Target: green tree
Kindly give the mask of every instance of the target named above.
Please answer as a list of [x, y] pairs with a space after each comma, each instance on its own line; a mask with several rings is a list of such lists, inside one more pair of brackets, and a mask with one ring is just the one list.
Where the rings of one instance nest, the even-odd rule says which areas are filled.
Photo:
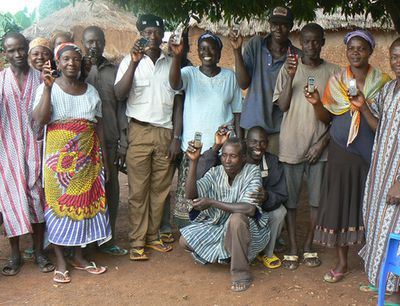
[[42, 19], [63, 8], [76, 1], [64, 0], [42, 0], [40, 3], [38, 8], [39, 18]]
[[112, 0], [126, 9], [136, 13], [147, 12], [151, 12], [160, 16], [168, 20], [176, 21], [183, 20], [189, 15], [193, 15], [201, 18], [205, 17], [212, 21], [224, 20], [228, 22], [234, 18], [245, 19], [249, 19], [253, 17], [258, 17], [262, 18], [268, 15], [272, 8], [278, 5], [286, 5], [292, 9], [297, 21], [310, 21], [315, 19], [315, 10], [319, 8], [323, 9], [324, 13], [329, 14], [339, 11], [348, 18], [357, 14], [370, 15], [374, 21], [381, 21], [383, 24], [391, 21], [398, 33], [400, 33], [400, 9], [399, 0], [319, 0], [315, 1], [309, 0], [291, 0], [287, 1], [271, 0], [167, 0]]

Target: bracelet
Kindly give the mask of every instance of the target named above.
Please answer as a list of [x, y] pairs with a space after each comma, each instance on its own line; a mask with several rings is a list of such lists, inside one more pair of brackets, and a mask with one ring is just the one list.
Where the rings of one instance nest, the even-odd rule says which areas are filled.
[[174, 139], [182, 140], [182, 137], [177, 135], [174, 135], [173, 138]]

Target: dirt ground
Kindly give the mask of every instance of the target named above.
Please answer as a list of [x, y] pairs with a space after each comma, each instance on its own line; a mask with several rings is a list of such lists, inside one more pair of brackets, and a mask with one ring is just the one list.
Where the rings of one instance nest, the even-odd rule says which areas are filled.
[[[372, 294], [359, 292], [359, 285], [368, 281], [362, 271], [362, 263], [357, 254], [358, 248], [352, 248], [350, 252], [350, 274], [342, 282], [335, 284], [327, 284], [322, 281], [322, 275], [334, 265], [334, 250], [321, 248], [317, 248], [323, 263], [319, 268], [308, 268], [302, 265], [295, 271], [288, 271], [284, 269], [268, 270], [258, 263], [251, 267], [254, 281], [251, 288], [243, 293], [231, 293], [229, 267], [216, 264], [203, 266], [195, 264], [189, 255], [175, 241], [173, 252], [162, 254], [155, 251], [150, 252], [151, 259], [146, 262], [131, 262], [128, 256], [116, 257], [97, 253], [93, 246], [88, 251], [88, 257], [100, 264], [108, 266], [108, 271], [102, 275], [93, 275], [70, 268], [72, 280], [71, 284], [57, 285], [52, 282], [52, 274], [42, 274], [32, 262], [26, 262], [19, 274], [13, 277], [0, 276], [0, 305], [161, 305], [313, 305], [376, 305], [376, 297]], [[127, 191], [126, 176], [121, 174], [121, 205], [118, 222], [118, 244], [128, 249], [127, 232], [128, 228], [127, 211]], [[302, 198], [303, 204], [299, 212], [298, 233], [300, 243], [304, 238], [308, 212], [305, 193]], [[9, 253], [8, 240], [3, 236], [0, 240], [0, 265], [3, 265]], [[30, 240], [28, 235], [21, 240], [22, 248], [28, 247]], [[50, 249], [49, 256], [54, 259], [54, 254]]]

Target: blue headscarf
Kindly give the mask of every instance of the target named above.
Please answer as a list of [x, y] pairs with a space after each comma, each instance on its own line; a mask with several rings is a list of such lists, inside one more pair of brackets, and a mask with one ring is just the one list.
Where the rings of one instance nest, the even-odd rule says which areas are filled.
[[199, 46], [201, 42], [206, 39], [210, 39], [216, 42], [217, 46], [218, 46], [219, 50], [222, 50], [223, 46], [221, 39], [216, 35], [210, 32], [207, 32], [203, 34], [198, 38], [198, 44]]

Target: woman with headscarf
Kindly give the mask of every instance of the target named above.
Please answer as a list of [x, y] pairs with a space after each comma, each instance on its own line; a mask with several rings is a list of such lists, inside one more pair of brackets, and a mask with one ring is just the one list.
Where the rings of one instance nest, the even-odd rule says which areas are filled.
[[[176, 45], [170, 42], [170, 47], [173, 53], [173, 61], [171, 66], [169, 79], [171, 87], [176, 90], [185, 90], [185, 96], [183, 119], [183, 129], [181, 143], [181, 149], [185, 152], [188, 147], [188, 142], [192, 140], [196, 132], [201, 132], [202, 154], [214, 145], [214, 135], [220, 126], [225, 125], [233, 128], [240, 137], [240, 125], [239, 127], [242, 95], [233, 71], [218, 66], [223, 45], [219, 37], [210, 32], [206, 32], [198, 38], [198, 56], [202, 64], [198, 67], [191, 66], [180, 68], [181, 59], [184, 53], [184, 43]], [[185, 198], [185, 184], [189, 163], [188, 159], [185, 155], [179, 167], [178, 182], [174, 215], [174, 223], [180, 228], [189, 224], [189, 215], [190, 201]]]
[[[348, 270], [347, 258], [349, 245], [360, 244], [364, 241], [364, 227], [362, 217], [362, 200], [365, 183], [369, 167], [374, 136], [378, 121], [377, 115], [373, 110], [374, 98], [386, 82], [390, 80], [389, 76], [369, 65], [369, 59], [375, 46], [374, 38], [369, 32], [362, 30], [356, 30], [347, 34], [344, 39], [347, 48], [346, 53], [349, 65], [330, 78], [321, 101], [318, 90], [311, 94], [305, 88], [305, 95], [308, 101], [313, 104], [316, 115], [319, 119], [327, 124], [331, 123], [330, 132], [331, 139], [328, 149], [327, 173], [321, 197], [318, 220], [315, 232], [314, 242], [327, 247], [335, 247], [337, 251], [337, 265], [323, 276], [326, 282], [334, 283], [343, 279]], [[349, 91], [350, 84], [355, 81], [357, 86], [355, 95]], [[361, 101], [358, 96], [365, 96], [365, 100]]]
[[29, 44], [29, 49], [28, 54], [29, 58], [29, 62], [32, 67], [37, 70], [42, 71], [43, 67], [45, 63], [53, 58], [52, 50], [51, 49], [49, 40], [46, 39], [41, 37], [40, 37], [33, 39]]
[[51, 75], [50, 64], [44, 65], [44, 82], [38, 89], [34, 105], [33, 118], [42, 125], [47, 125], [43, 163], [45, 196], [45, 218], [49, 241], [53, 243], [57, 259], [57, 268], [53, 278], [54, 282], [67, 283], [71, 280], [63, 253], [63, 247], [74, 247], [74, 256], [71, 261], [72, 266], [79, 270], [84, 270], [92, 274], [100, 274], [106, 271], [106, 267], [97, 267], [94, 262], [88, 262], [82, 255], [82, 247], [96, 241], [99, 245], [111, 239], [111, 232], [105, 198], [105, 176], [103, 164], [106, 168], [106, 157], [100, 146], [104, 142], [101, 115], [101, 103], [98, 93], [94, 87], [79, 80], [82, 58], [81, 50], [75, 44], [65, 43], [58, 46], [55, 50], [55, 57], [61, 76], [55, 80]]

